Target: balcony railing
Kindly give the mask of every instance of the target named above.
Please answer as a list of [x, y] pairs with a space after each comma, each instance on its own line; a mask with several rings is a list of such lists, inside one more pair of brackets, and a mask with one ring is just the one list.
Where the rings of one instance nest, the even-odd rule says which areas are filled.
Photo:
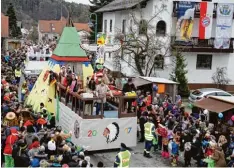
[[[173, 17], [177, 17], [178, 13], [178, 12], [179, 6], [178, 8], [179, 4], [179, 1], [174, 1], [173, 4]], [[200, 16], [200, 2], [195, 2], [195, 13], [194, 17], [196, 18], [199, 18]], [[213, 18], [216, 18], [217, 9], [218, 3], [214, 3]], [[233, 17], [234, 19], [234, 15], [233, 13]]]
[[229, 53], [233, 53], [234, 49], [233, 47], [233, 43], [234, 39], [231, 39], [230, 43], [230, 47], [227, 49], [217, 49], [214, 47], [214, 43], [215, 39], [214, 38], [210, 39], [208, 39], [202, 40], [197, 37], [194, 37], [190, 40], [192, 41], [186, 42], [180, 41], [176, 41], [176, 37], [173, 36], [171, 39], [171, 45], [175, 48], [180, 48], [182, 51], [187, 52], [216, 52]]
[[[68, 107], [84, 119], [95, 119], [99, 118], [100, 119], [104, 118], [104, 111], [105, 113], [104, 107], [104, 103], [101, 103], [100, 115], [93, 115], [93, 112], [94, 102], [98, 100], [102, 102], [103, 100], [104, 99], [95, 96], [92, 98], [83, 98], [80, 94], [68, 91], [67, 92], [67, 88], [62, 85], [63, 84], [57, 83], [58, 92], [57, 92], [59, 97], [59, 101], [66, 105]], [[114, 95], [114, 97], [109, 97], [111, 96], [107, 95], [107, 102], [108, 102], [118, 107], [117, 114], [118, 112], [118, 118], [133, 117], [137, 116], [136, 115], [136, 109], [134, 109], [134, 112], [130, 113], [125, 113], [125, 102], [129, 100], [136, 100], [137, 97], [130, 97], [119, 95]], [[90, 114], [86, 115], [85, 113], [87, 105], [91, 106], [90, 107], [88, 113]]]

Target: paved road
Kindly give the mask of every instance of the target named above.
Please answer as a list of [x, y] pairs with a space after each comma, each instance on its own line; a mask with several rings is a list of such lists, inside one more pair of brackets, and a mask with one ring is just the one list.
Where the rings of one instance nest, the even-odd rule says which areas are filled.
[[[139, 143], [138, 142], [137, 147], [132, 148], [131, 154], [132, 153], [130, 165], [132, 167], [171, 167], [170, 160], [172, 159], [166, 159], [162, 158], [160, 153], [159, 151], [154, 155], [155, 154], [151, 154], [153, 157], [149, 159], [144, 157], [143, 158], [144, 143]], [[105, 167], [113, 167], [113, 166], [115, 159], [116, 156], [118, 152], [118, 150], [114, 150], [116, 151], [100, 152], [98, 152], [91, 155], [91, 162], [95, 167], [99, 161], [102, 161], [103, 162]], [[182, 167], [184, 162], [183, 159], [183, 153], [180, 153], [178, 166], [181, 167]], [[195, 166], [194, 161], [192, 161], [193, 165], [194, 166]]]

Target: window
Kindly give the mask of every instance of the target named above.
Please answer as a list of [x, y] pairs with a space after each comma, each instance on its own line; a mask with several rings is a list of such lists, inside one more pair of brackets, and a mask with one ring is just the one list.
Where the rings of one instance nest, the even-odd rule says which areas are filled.
[[112, 20], [110, 20], [110, 32], [112, 32]]
[[104, 20], [104, 33], [108, 32], [107, 31], [107, 20]]
[[139, 30], [139, 34], [146, 34], [147, 32], [147, 24], [146, 20], [141, 20], [140, 23]]
[[217, 96], [233, 96], [231, 94], [224, 92], [217, 92]]
[[157, 23], [156, 30], [156, 35], [159, 36], [165, 36], [166, 34], [166, 23], [164, 21], [160, 21]]
[[133, 21], [131, 18], [130, 22], [130, 26], [128, 27], [130, 27], [130, 31], [132, 31]]
[[146, 61], [145, 57], [141, 57], [139, 60], [140, 65], [144, 70], [146, 62]]
[[155, 71], [157, 69], [163, 69], [164, 67], [164, 57], [161, 55], [157, 55], [154, 60], [154, 67]]
[[204, 97], [214, 96], [217, 96], [217, 93], [215, 92], [212, 93], [208, 94]]
[[125, 34], [126, 33], [125, 28], [126, 30], [126, 22], [125, 18], [122, 22], [122, 33]]
[[196, 68], [199, 69], [211, 69], [212, 65], [212, 55], [199, 54], [197, 55], [197, 59]]

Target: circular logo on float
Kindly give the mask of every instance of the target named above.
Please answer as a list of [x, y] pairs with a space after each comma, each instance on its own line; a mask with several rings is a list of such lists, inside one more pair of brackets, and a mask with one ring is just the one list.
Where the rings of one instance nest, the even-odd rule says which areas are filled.
[[210, 24], [210, 18], [208, 17], [204, 17], [202, 20], [202, 26], [204, 27], [208, 27]]

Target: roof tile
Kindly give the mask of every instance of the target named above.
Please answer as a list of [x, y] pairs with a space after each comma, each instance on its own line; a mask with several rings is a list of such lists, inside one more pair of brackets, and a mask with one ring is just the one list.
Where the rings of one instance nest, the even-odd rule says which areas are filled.
[[78, 30], [76, 31], [82, 31], [82, 30], [87, 32], [91, 32], [92, 30], [89, 28], [88, 23], [73, 23], [75, 28]]
[[61, 20], [39, 20], [39, 31], [42, 33], [54, 33], [61, 34], [63, 30], [63, 29], [66, 25], [67, 21], [63, 19]]

